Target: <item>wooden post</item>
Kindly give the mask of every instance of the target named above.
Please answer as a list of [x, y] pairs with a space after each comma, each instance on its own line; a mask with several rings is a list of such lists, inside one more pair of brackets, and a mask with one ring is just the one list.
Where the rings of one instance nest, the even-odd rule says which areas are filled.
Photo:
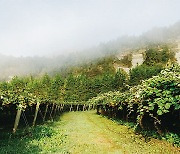
[[85, 103], [85, 112], [87, 109], [87, 107]]
[[63, 112], [64, 109], [64, 105], [63, 103], [62, 110]]
[[56, 115], [57, 107], [59, 106], [55, 105], [55, 109], [53, 117]]
[[13, 132], [14, 133], [15, 133], [19, 124], [19, 122], [22, 110], [20, 109], [18, 109], [17, 112], [14, 125]]
[[60, 111], [63, 111], [63, 104], [61, 104], [61, 108]]
[[61, 108], [62, 107], [58, 106], [58, 113], [60, 116], [61, 109]]
[[49, 113], [52, 115], [54, 108], [55, 104], [53, 103], [51, 112]]
[[90, 109], [91, 105], [89, 103], [88, 112]]
[[62, 109], [62, 104], [60, 104], [60, 111], [59, 109], [60, 113]]
[[58, 115], [60, 111], [60, 107], [58, 105], [57, 107]]
[[39, 104], [39, 101], [36, 105], [35, 115], [34, 118], [33, 122], [33, 126], [35, 126], [36, 121], [39, 109], [40, 102]]
[[71, 103], [70, 110], [71, 112], [72, 110], [72, 105]]
[[52, 109], [50, 113], [50, 117], [52, 118], [53, 121], [52, 115], [54, 108], [55, 104], [53, 103]]
[[85, 103], [83, 106], [83, 111], [85, 111]]
[[43, 117], [43, 123], [45, 120], [48, 108], [48, 103], [46, 106], [45, 113]]
[[93, 105], [93, 109], [95, 110], [97, 106], [98, 105]]
[[79, 105], [78, 103], [76, 111], [78, 111], [79, 107]]

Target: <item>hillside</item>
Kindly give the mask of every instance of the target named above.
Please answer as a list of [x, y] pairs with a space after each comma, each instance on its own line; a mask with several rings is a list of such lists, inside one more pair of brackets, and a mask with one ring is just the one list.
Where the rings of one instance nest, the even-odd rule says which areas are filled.
[[[91, 62], [100, 58], [108, 56], [117, 55], [118, 58], [121, 59], [122, 55], [126, 55], [130, 53], [141, 53], [148, 47], [160, 44], [169, 44], [167, 45], [174, 49], [180, 50], [179, 44], [180, 32], [179, 34], [180, 28], [180, 22], [168, 27], [155, 28], [141, 35], [136, 37], [124, 36], [120, 38], [104, 43], [94, 47], [73, 53], [62, 55], [56, 55], [52, 57], [37, 57], [39, 56], [31, 57], [19, 57], [7, 56], [0, 54], [0, 80], [9, 80], [11, 77], [16, 75], [21, 76], [30, 75], [37, 76], [41, 75], [45, 73], [54, 74], [55, 72], [59, 72], [70, 66], [74, 66], [83, 65], [84, 63]], [[132, 62], [134, 67], [137, 63], [142, 63], [142, 55], [133, 54]], [[179, 54], [178, 52], [177, 57], [179, 61]]]

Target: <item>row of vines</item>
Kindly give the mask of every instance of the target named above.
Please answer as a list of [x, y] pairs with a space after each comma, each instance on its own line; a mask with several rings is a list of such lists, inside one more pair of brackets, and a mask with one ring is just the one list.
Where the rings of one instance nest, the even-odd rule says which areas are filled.
[[148, 49], [145, 55], [148, 55], [142, 64], [131, 70], [129, 74], [122, 70], [115, 71], [114, 64], [117, 59], [112, 57], [99, 61], [93, 65], [85, 66], [81, 68], [75, 68], [70, 73], [63, 77], [59, 75], [51, 77], [46, 74], [43, 76], [38, 78], [32, 77], [15, 77], [8, 82], [0, 82], [0, 129], [4, 129], [6, 124], [15, 133], [19, 124], [23, 120], [26, 125], [35, 125], [38, 121], [44, 121], [48, 119], [52, 119], [57, 114], [67, 111], [82, 111], [97, 108], [97, 112], [116, 118], [134, 122], [137, 124], [137, 128], [148, 129], [150, 130], [155, 129], [160, 134], [170, 131], [176, 132], [180, 130], [180, 65], [175, 65], [165, 69], [163, 68], [169, 61], [173, 61], [173, 59], [169, 49], [165, 48], [161, 52], [154, 49]]
[[83, 110], [81, 111], [88, 110], [94, 108], [91, 104], [87, 104], [87, 102], [66, 102], [62, 101], [61, 93], [62, 91], [62, 84], [64, 84], [60, 76], [58, 75], [52, 78], [50, 78], [47, 74], [40, 78], [36, 79], [32, 77], [22, 78], [14, 77], [11, 81], [7, 82], [1, 82], [0, 85], [0, 123], [0, 129], [6, 130], [13, 129], [14, 134], [17, 129], [19, 124], [22, 124], [22, 126], [34, 126], [38, 122], [43, 122], [48, 119], [52, 120], [58, 114], [62, 113], [66, 111], [76, 111]]
[[[25, 77], [15, 77], [8, 81], [1, 81], [0, 84], [0, 130], [8, 130], [13, 128], [13, 132], [16, 132], [17, 128], [24, 124], [30, 126], [34, 125], [39, 122], [44, 122], [45, 120], [52, 119], [56, 114], [54, 113], [61, 113], [67, 111], [81, 111], [93, 109], [97, 107], [91, 103], [87, 102], [90, 98], [97, 96], [98, 93], [102, 93], [107, 92], [114, 89], [119, 89], [119, 87], [123, 87], [123, 83], [127, 75], [121, 71], [117, 73], [113, 65], [114, 57], [109, 57], [96, 62], [95, 64], [82, 67], [73, 68], [70, 72], [58, 74], [51, 76], [47, 74], [40, 77], [29, 76]], [[123, 80], [119, 80], [120, 77]]]
[[111, 117], [133, 122], [135, 123], [137, 128], [144, 130], [156, 130], [159, 134], [163, 134], [169, 132], [174, 132], [180, 134], [179, 130], [180, 130], [180, 65], [175, 65], [161, 71], [161, 73], [148, 79], [144, 80], [141, 84], [131, 87], [127, 91], [121, 92], [118, 91], [101, 94], [95, 97], [88, 101], [97, 105], [97, 113], [105, 115]]

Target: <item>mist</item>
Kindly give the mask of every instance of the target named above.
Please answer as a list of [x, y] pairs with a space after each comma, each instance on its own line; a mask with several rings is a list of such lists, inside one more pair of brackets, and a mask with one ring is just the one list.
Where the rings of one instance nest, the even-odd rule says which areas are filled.
[[180, 39], [180, 1], [176, 0], [153, 0], [149, 1], [143, 0], [136, 0], [138, 1], [128, 0], [71, 0], [62, 1], [56, 0], [0, 0], [0, 80], [7, 80], [16, 75], [20, 76], [31, 75], [37, 76], [46, 73], [46, 72], [52, 74], [60, 71], [70, 66], [77, 65], [89, 62], [95, 59], [109, 55], [122, 53], [128, 50], [133, 50], [144, 47], [151, 44], [175, 42]]
[[180, 20], [180, 0], [153, 0], [149, 1], [143, 0], [139, 0], [135, 1], [131, 0], [85, 0], [66, 0], [62, 1], [56, 0], [15, 0], [0, 0], [0, 53], [6, 55], [10, 55], [18, 57], [23, 56], [49, 56], [64, 55], [81, 51], [85, 52], [87, 49], [109, 41], [116, 39], [125, 35], [130, 36], [140, 36], [145, 32], [155, 27], [167, 27]]

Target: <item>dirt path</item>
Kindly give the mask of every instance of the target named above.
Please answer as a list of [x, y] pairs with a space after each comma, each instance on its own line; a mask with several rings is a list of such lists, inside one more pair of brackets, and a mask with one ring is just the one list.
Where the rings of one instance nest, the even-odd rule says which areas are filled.
[[[98, 116], [93, 114], [95, 113], [81, 112], [76, 112], [74, 113], [70, 113], [66, 114], [63, 118], [63, 120], [66, 120], [67, 124], [67, 125], [63, 128], [67, 130], [67, 136], [68, 136], [70, 141], [71, 141], [72, 146], [69, 150], [70, 153], [101, 153], [103, 154], [108, 152], [109, 153], [123, 153], [124, 151], [121, 146], [118, 146], [111, 138], [108, 133], [110, 133], [109, 132], [108, 128], [101, 126], [100, 121], [102, 124], [102, 118], [98, 117], [98, 121], [94, 121], [97, 117]], [[90, 116], [94, 115], [93, 116], [93, 117]]]
[[98, 115], [91, 111], [92, 112], [74, 112], [63, 114], [65, 115], [61, 117], [61, 121], [57, 123], [55, 128], [66, 136], [65, 141], [60, 145], [64, 148], [64, 153], [70, 153], [77, 154], [81, 153], [84, 154], [88, 153], [97, 154], [107, 154], [111, 153], [116, 154], [130, 154], [155, 154], [153, 153], [162, 154], [171, 154], [180, 153], [179, 149], [176, 148], [166, 142], [153, 139], [147, 143], [145, 141], [143, 137], [138, 135], [135, 135], [132, 130], [130, 130], [125, 126], [120, 125], [110, 120]]
[[19, 138], [9, 138], [0, 142], [0, 154], [40, 154], [47, 154], [51, 153], [56, 154], [180, 154], [180, 148], [176, 148], [171, 145], [165, 141], [155, 140], [157, 139], [152, 139], [148, 142], [145, 142], [145, 139], [139, 135], [135, 135], [132, 130], [125, 126], [119, 125], [115, 122], [106, 118], [96, 114], [95, 111], [89, 111], [85, 112], [72, 112], [66, 113], [54, 122], [50, 122], [43, 125], [36, 126], [32, 134], [26, 135]]

